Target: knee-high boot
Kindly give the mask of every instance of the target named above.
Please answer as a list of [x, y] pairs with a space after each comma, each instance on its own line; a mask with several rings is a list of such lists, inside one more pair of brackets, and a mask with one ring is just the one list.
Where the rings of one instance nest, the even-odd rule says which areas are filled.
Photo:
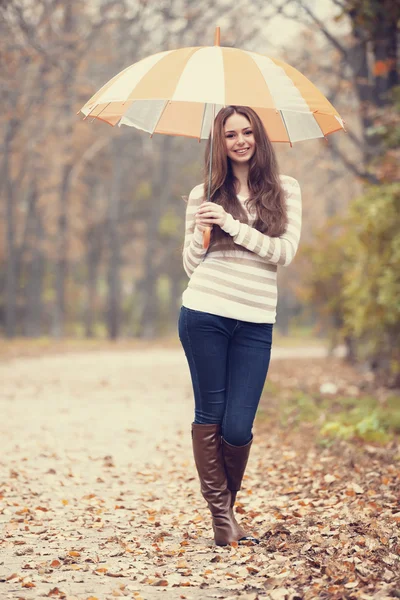
[[235, 446], [230, 444], [222, 437], [222, 449], [224, 460], [224, 464], [227, 476], [228, 487], [231, 492], [231, 505], [233, 508], [236, 498], [237, 492], [241, 489], [241, 485], [248, 460], [253, 439], [253, 437], [245, 446]]
[[[227, 476], [228, 487], [231, 493], [231, 509], [233, 515], [233, 508], [235, 503], [237, 492], [241, 489], [241, 485], [248, 460], [253, 439], [253, 437], [245, 446], [235, 446], [230, 444], [222, 437], [222, 449], [224, 461], [224, 465]], [[247, 539], [258, 543], [258, 540], [252, 536], [248, 536], [241, 526], [236, 521], [234, 514], [233, 516], [238, 534], [240, 539]]]
[[203, 425], [192, 423], [192, 438], [194, 458], [200, 481], [202, 494], [207, 503], [212, 516], [215, 544], [220, 545], [226, 545], [239, 539], [231, 508], [231, 494], [227, 484], [227, 478], [224, 466], [222, 451], [220, 426], [216, 424], [207, 424]]

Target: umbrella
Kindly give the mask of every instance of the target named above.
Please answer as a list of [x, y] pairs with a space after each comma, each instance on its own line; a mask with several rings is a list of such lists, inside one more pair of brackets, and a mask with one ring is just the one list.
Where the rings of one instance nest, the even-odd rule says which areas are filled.
[[[216, 114], [223, 107], [229, 105], [242, 105], [252, 107], [261, 119], [271, 141], [292, 144], [300, 141], [325, 137], [329, 134], [344, 129], [344, 122], [327, 98], [299, 71], [282, 61], [253, 52], [220, 46], [220, 28], [216, 27], [214, 46], [188, 47], [161, 52], [147, 57], [123, 70], [104, 85], [81, 109], [85, 119], [89, 117], [114, 125], [127, 125], [151, 133], [167, 134], [202, 139], [213, 138], [213, 125]], [[209, 198], [211, 190], [212, 147], [211, 143]], [[204, 237], [204, 246], [209, 246], [209, 230]]]

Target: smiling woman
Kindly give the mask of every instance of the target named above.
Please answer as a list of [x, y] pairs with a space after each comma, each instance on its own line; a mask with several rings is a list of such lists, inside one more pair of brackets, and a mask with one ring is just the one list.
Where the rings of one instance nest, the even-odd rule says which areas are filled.
[[[289, 265], [298, 249], [301, 225], [301, 197], [299, 185], [292, 177], [279, 175], [275, 152], [258, 115], [252, 109], [242, 106], [228, 106], [219, 111], [214, 124], [214, 153], [210, 153], [210, 139], [206, 148], [205, 183], [195, 187], [190, 194], [187, 209], [183, 263], [190, 280], [183, 294], [179, 325], [179, 333], [191, 373], [195, 403], [195, 418], [192, 427], [193, 451], [203, 494], [211, 511], [216, 545], [223, 545], [250, 538], [236, 520], [233, 511], [236, 495], [241, 486], [252, 442], [252, 427], [269, 366], [273, 326], [276, 316], [277, 290], [277, 265]], [[203, 231], [208, 225], [213, 227], [209, 249], [203, 247]], [[212, 175], [210, 201], [205, 201], [210, 165]]]
[[[211, 189], [210, 197], [213, 203], [221, 206], [233, 217], [244, 223], [248, 223], [248, 213], [255, 217], [252, 224], [256, 229], [273, 237], [281, 236], [287, 229], [287, 212], [283, 189], [274, 148], [257, 113], [248, 107], [227, 107], [219, 112], [215, 120], [214, 132]], [[214, 223], [221, 226], [212, 228], [210, 251], [226, 249], [237, 249], [236, 242], [221, 223]], [[208, 185], [211, 139], [206, 150], [205, 180], [204, 184], [206, 190]], [[214, 225], [213, 221], [201, 221], [197, 218], [197, 225], [203, 229], [207, 225]], [[200, 211], [198, 217], [203, 216]], [[201, 207], [201, 211], [207, 207]]]

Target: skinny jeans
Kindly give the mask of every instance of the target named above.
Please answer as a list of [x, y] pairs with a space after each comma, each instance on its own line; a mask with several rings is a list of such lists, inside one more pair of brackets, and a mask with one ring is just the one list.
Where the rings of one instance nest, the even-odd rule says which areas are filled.
[[194, 424], [220, 424], [222, 436], [230, 445], [241, 446], [247, 444], [252, 438], [252, 428], [269, 367], [271, 350], [273, 325], [266, 323], [253, 323], [211, 314], [181, 306], [178, 324], [179, 337], [185, 353], [189, 367], [193, 386], [195, 405], [195, 413]]

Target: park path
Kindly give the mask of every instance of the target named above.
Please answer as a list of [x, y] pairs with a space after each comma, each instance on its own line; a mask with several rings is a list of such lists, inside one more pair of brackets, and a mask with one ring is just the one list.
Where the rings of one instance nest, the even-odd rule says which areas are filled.
[[[265, 547], [216, 548], [212, 545], [209, 518], [200, 494], [191, 452], [190, 427], [193, 411], [191, 385], [186, 361], [181, 349], [157, 349], [107, 351], [56, 355], [8, 361], [0, 366], [0, 430], [1, 446], [0, 469], [0, 542], [0, 596], [2, 600], [15, 599], [34, 600], [44, 597], [86, 600], [126, 597], [138, 600], [232, 598], [284, 600], [307, 597], [299, 594], [295, 583], [305, 576], [306, 558], [298, 554], [297, 559]], [[240, 499], [242, 518], [263, 539], [270, 542], [271, 528], [282, 522], [280, 513], [295, 489], [290, 464], [300, 460], [296, 449], [274, 432], [256, 440]], [[298, 356], [319, 357], [324, 351], [318, 348], [303, 349], [275, 349], [273, 360]], [[313, 452], [301, 461], [305, 468], [317, 460]], [[267, 479], [279, 478], [282, 488], [277, 490], [267, 484]], [[325, 457], [324, 469], [334, 468], [334, 458]], [[306, 497], [299, 514], [306, 516], [309, 501]], [[297, 543], [304, 547], [307, 541], [299, 532]]]

